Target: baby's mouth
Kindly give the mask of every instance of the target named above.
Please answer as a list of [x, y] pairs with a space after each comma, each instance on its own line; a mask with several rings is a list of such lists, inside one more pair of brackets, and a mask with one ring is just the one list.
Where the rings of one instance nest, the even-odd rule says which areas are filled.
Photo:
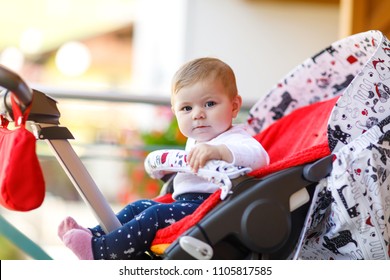
[[202, 129], [207, 128], [210, 126], [204, 125], [198, 125], [194, 127], [193, 126], [193, 130]]

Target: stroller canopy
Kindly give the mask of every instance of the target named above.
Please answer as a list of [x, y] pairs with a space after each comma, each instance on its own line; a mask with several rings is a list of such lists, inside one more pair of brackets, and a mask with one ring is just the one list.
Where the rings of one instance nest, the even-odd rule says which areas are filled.
[[276, 121], [289, 114], [296, 109], [320, 101], [328, 100], [337, 96], [341, 96], [336, 105], [329, 120], [329, 143], [331, 150], [336, 150], [361, 134], [387, 116], [386, 105], [390, 95], [389, 87], [385, 84], [390, 80], [390, 47], [389, 42], [380, 31], [369, 31], [345, 38], [332, 44], [317, 54], [309, 58], [294, 69], [278, 83], [274, 87], [267, 95], [256, 103], [250, 111], [248, 122], [253, 134], [257, 134]]

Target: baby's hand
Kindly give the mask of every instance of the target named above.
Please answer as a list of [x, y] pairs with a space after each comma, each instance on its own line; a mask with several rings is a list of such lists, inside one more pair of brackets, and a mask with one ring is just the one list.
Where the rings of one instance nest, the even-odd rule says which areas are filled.
[[204, 167], [206, 163], [210, 160], [224, 160], [228, 162], [232, 162], [232, 155], [230, 151], [225, 145], [216, 145], [202, 144], [198, 144], [189, 152], [187, 160], [189, 165], [195, 174], [200, 168]]

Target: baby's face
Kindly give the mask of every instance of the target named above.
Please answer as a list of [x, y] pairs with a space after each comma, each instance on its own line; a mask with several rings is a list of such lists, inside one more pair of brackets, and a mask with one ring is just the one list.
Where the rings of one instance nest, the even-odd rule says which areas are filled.
[[172, 108], [177, 118], [179, 127], [182, 133], [187, 137], [193, 138], [198, 142], [202, 142], [209, 141], [230, 128], [232, 124], [232, 119], [236, 117], [241, 105], [241, 97], [238, 95], [232, 99], [228, 94], [220, 81], [200, 81], [192, 85], [183, 88], [176, 93], [173, 99], [173, 103]]

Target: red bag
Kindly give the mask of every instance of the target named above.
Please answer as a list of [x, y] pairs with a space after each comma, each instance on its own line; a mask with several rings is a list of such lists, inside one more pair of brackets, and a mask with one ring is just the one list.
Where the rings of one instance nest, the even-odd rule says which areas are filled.
[[27, 211], [32, 210], [40, 206], [44, 200], [45, 192], [45, 184], [42, 170], [36, 152], [36, 139], [34, 135], [24, 127], [31, 107], [31, 105], [27, 108], [23, 115], [19, 107], [15, 101], [13, 95], [11, 95], [12, 107], [16, 129], [12, 130], [7, 129], [8, 121], [1, 115], [2, 125], [0, 128], [0, 204], [11, 210], [22, 211]]

